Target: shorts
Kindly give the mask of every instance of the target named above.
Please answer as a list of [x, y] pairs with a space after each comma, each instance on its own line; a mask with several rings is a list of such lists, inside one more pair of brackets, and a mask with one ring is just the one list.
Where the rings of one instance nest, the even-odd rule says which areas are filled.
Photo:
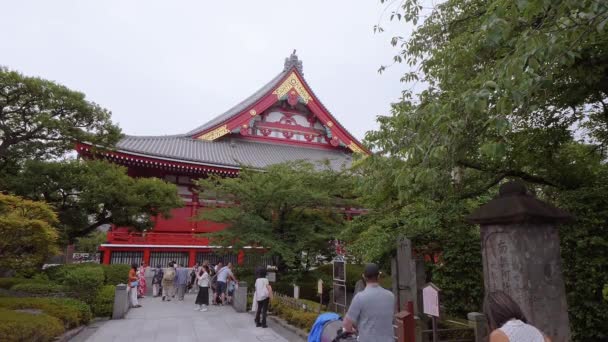
[[222, 294], [226, 292], [227, 286], [226, 282], [218, 281], [217, 282], [217, 292], [218, 294]]

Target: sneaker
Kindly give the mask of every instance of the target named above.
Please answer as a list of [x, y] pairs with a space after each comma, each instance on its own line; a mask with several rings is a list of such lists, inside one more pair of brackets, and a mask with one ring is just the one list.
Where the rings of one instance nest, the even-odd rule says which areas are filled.
[[162, 297], [162, 301], [165, 301], [165, 298], [167, 297], [163, 296]]
[[201, 308], [203, 309], [200, 309], [201, 312], [205, 312], [209, 310], [205, 307]]
[[261, 327], [262, 325], [260, 323], [256, 323], [256, 327]]
[[269, 327], [265, 324], [262, 324], [261, 327], [263, 328], [267, 328]]
[[201, 311], [202, 309], [202, 307], [198, 306], [200, 307], [195, 308], [194, 311]]

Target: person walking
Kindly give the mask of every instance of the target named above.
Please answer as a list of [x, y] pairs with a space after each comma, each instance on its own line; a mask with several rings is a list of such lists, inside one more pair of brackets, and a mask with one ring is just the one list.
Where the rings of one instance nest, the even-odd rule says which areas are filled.
[[487, 320], [490, 329], [489, 342], [550, 342], [550, 339], [546, 336], [537, 328], [529, 324], [527, 319], [518, 304], [508, 295], [502, 291], [495, 291], [488, 294], [484, 301], [483, 310]]
[[144, 298], [147, 290], [147, 286], [145, 276], [146, 265], [143, 261], [138, 269], [138, 274], [137, 272], [138, 278], [138, 298]]
[[188, 269], [183, 267], [183, 265], [179, 264], [177, 269], [176, 270], [176, 276], [175, 280], [177, 287], [177, 292], [178, 300], [183, 301], [186, 290], [187, 284], [188, 284], [189, 274]]
[[198, 292], [195, 303], [198, 307], [194, 310], [198, 310], [204, 312], [208, 310], [209, 298], [209, 290], [210, 282], [209, 267], [205, 265], [201, 267], [201, 268], [198, 274], [196, 275], [198, 288]]
[[258, 277], [255, 283], [255, 300], [257, 304], [257, 308], [255, 318], [256, 327], [267, 328], [266, 320], [269, 303], [272, 298], [272, 289], [266, 276], [267, 272], [266, 269], [260, 269], [258, 273]]
[[161, 265], [157, 265], [156, 269], [154, 271], [154, 275], [152, 281], [153, 297], [157, 297], [161, 295], [163, 275], [164, 275]]
[[355, 295], [343, 322], [344, 331], [349, 332], [358, 331], [358, 341], [365, 342], [394, 342], [393, 315], [394, 317], [395, 298], [393, 293], [383, 288], [379, 284], [379, 267], [375, 264], [366, 264], [363, 275], [365, 279], [366, 285], [365, 289]]
[[197, 275], [199, 271], [199, 263], [197, 262], [192, 269], [190, 273], [190, 277], [187, 288], [187, 292], [189, 293], [192, 291], [197, 292], [198, 288], [197, 283]]
[[135, 263], [133, 263], [129, 272], [128, 279], [128, 287], [130, 303], [131, 307], [136, 308], [142, 307], [141, 306], [138, 301], [138, 293], [137, 295], [138, 287], [138, 274], [137, 276], [138, 265]]
[[162, 299], [164, 302], [166, 298], [167, 301], [171, 301], [171, 296], [175, 291], [174, 286], [174, 282], [176, 277], [176, 273], [172, 263], [169, 263], [169, 267], [165, 269], [163, 273], [162, 284], [163, 291], [162, 295]]

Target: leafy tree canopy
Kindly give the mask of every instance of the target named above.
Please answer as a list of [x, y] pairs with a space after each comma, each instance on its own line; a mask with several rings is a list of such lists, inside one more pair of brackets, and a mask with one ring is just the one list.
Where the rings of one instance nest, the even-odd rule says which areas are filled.
[[523, 180], [540, 197], [569, 210], [580, 219], [573, 225], [560, 229], [574, 341], [597, 340], [608, 335], [604, 322], [608, 317], [608, 306], [602, 298], [602, 288], [608, 281], [607, 261], [604, 251], [608, 243], [607, 214], [597, 206], [604, 202], [607, 167], [605, 163], [608, 132], [608, 2], [593, 0], [494, 0], [452, 0], [436, 5], [429, 1], [411, 0], [393, 2], [381, 1], [394, 10], [390, 20], [405, 21], [416, 28], [410, 36], [392, 38], [391, 42], [400, 49], [394, 61], [407, 63], [414, 70], [403, 75], [403, 81], [416, 82], [424, 88], [419, 94], [407, 89], [389, 116], [379, 117], [380, 129], [367, 133], [366, 141], [377, 154], [361, 162], [361, 173], [365, 175], [360, 190], [373, 214], [356, 219], [346, 232], [355, 242], [353, 248], [369, 258], [377, 258], [390, 252], [393, 246], [387, 243], [400, 233], [413, 237], [418, 248], [441, 252], [444, 259], [434, 269], [433, 280], [438, 282], [451, 301], [445, 303], [449, 312], [461, 314], [476, 307], [467, 306], [480, 301], [481, 278], [471, 270], [481, 269], [477, 228], [463, 221], [467, 213], [496, 194], [497, 185], [509, 179]]
[[44, 200], [53, 206], [58, 213], [62, 237], [66, 242], [73, 243], [75, 238], [85, 236], [101, 226], [107, 224], [132, 227], [138, 231], [153, 227], [153, 218], [158, 215], [168, 216], [173, 208], [181, 207], [183, 203], [179, 197], [175, 186], [156, 178], [132, 178], [127, 175], [126, 168], [103, 161], [93, 161], [71, 160], [72, 161], [54, 162], [30, 161], [25, 163], [23, 170], [18, 174], [7, 179], [9, 189], [22, 196], [35, 200]]
[[56, 215], [46, 203], [27, 200], [16, 196], [7, 195], [0, 193], [0, 233], [3, 237], [0, 241], [0, 269], [13, 270], [25, 275], [35, 272], [44, 262], [48, 258], [58, 252], [57, 243], [58, 235], [55, 227], [58, 223]]
[[199, 181], [198, 185], [203, 196], [226, 200], [229, 204], [200, 212], [197, 218], [229, 224], [227, 229], [213, 235], [214, 243], [234, 246], [238, 248], [246, 245], [266, 247], [274, 254], [279, 256], [288, 266], [299, 268], [304, 261], [305, 266], [310, 264], [303, 257], [313, 258], [319, 255], [328, 255], [328, 242], [337, 235], [343, 226], [345, 213], [341, 209], [352, 204], [353, 180], [347, 172], [335, 172], [326, 168], [319, 170], [309, 163], [301, 162], [272, 165], [263, 171], [244, 168], [238, 178], [227, 178], [213, 177]]
[[14, 163], [30, 159], [42, 158], [46, 159], [60, 156], [73, 149], [74, 141], [86, 141], [97, 145], [110, 146], [117, 142], [121, 134], [119, 128], [112, 123], [109, 111], [85, 99], [85, 95], [71, 90], [54, 82], [35, 77], [25, 76], [15, 71], [11, 71], [6, 68], [0, 67], [0, 169]]

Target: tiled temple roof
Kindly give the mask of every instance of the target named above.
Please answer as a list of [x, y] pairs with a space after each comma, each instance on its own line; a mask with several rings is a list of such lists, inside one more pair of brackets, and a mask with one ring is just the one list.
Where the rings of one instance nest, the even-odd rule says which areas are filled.
[[162, 158], [171, 160], [210, 164], [219, 166], [236, 167], [246, 166], [261, 169], [270, 165], [288, 161], [305, 160], [313, 162], [322, 162], [327, 160], [332, 169], [338, 170], [344, 167], [349, 167], [351, 163], [351, 155], [339, 150], [334, 150], [248, 141], [237, 138], [208, 141], [194, 139], [186, 135], [174, 135], [172, 136], [126, 136], [117, 145], [118, 151]]
[[[161, 158], [170, 160], [209, 164], [218, 166], [233, 167], [247, 166], [257, 168], [264, 168], [270, 165], [288, 161], [303, 160], [314, 162], [321, 162], [328, 161], [332, 169], [338, 170], [351, 165], [351, 154], [346, 149], [340, 148], [334, 150], [316, 147], [299, 146], [268, 142], [256, 142], [228, 136], [212, 141], [202, 140], [196, 138], [200, 133], [218, 126], [237, 116], [260, 100], [280, 84], [295, 69], [301, 76], [303, 71], [302, 64], [294, 52], [290, 57], [286, 58], [283, 71], [247, 98], [228, 110], [202, 125], [184, 134], [167, 136], [125, 136], [117, 145], [117, 150], [121, 152]], [[319, 102], [322, 108], [329, 113], [323, 104]], [[350, 135], [339, 123], [335, 123]]]

